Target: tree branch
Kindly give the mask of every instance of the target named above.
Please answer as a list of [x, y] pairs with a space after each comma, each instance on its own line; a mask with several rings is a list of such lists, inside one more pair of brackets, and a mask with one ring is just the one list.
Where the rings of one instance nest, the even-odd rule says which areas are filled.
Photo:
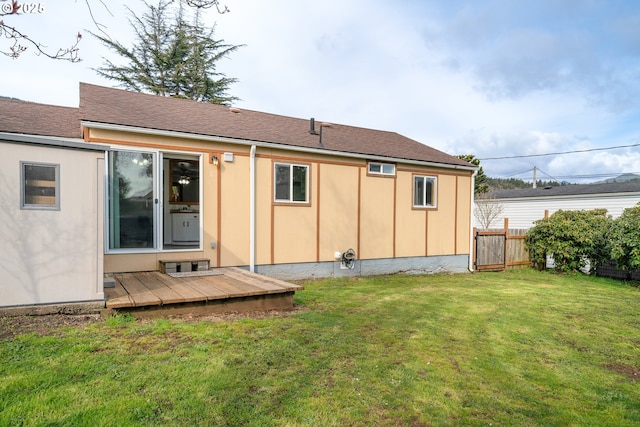
[[18, 58], [23, 52], [27, 50], [30, 43], [39, 53], [51, 59], [66, 60], [75, 63], [81, 60], [78, 56], [78, 45], [82, 37], [80, 33], [77, 34], [75, 42], [69, 48], [59, 48], [57, 52], [51, 53], [45, 50], [47, 47], [35, 41], [15, 28], [4, 23], [4, 21], [0, 20], [0, 36], [12, 41], [8, 51], [4, 51], [0, 50], [1, 53], [14, 59]]
[[215, 6], [219, 14], [223, 14], [230, 11], [226, 5], [220, 5], [219, 0], [183, 0], [188, 6], [193, 7], [199, 9], [207, 9]]

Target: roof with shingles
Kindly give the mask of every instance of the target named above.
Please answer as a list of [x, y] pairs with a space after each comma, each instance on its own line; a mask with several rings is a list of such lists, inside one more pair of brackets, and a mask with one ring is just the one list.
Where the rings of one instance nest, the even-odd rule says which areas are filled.
[[21, 134], [64, 137], [67, 138], [81, 138], [81, 129], [78, 108], [55, 106], [30, 102], [14, 99], [0, 97], [0, 131]]
[[619, 193], [629, 193], [640, 192], [640, 180], [624, 182], [591, 184], [582, 184], [521, 189], [495, 190], [492, 194], [495, 199], [541, 198], [546, 197], [578, 196]]
[[[182, 99], [164, 97], [80, 83], [80, 117], [83, 121], [193, 134], [278, 144], [337, 152], [350, 153], [441, 164], [445, 166], [458, 166], [473, 168], [469, 163], [394, 132], [376, 130], [337, 124], [332, 124], [322, 130], [322, 146], [319, 145], [319, 135], [310, 134], [310, 120], [302, 119]], [[321, 120], [316, 120], [315, 129], [319, 133]]]

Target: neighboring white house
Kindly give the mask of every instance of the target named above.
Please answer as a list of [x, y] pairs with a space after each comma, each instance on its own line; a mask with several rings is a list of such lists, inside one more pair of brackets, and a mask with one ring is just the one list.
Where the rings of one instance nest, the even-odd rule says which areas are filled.
[[496, 190], [493, 194], [493, 198], [488, 200], [476, 199], [476, 207], [483, 203], [497, 203], [502, 207], [502, 211], [491, 224], [491, 228], [502, 228], [505, 218], [509, 219], [509, 229], [527, 229], [535, 226], [534, 221], [544, 218], [546, 210], [549, 216], [559, 210], [581, 210], [604, 209], [614, 218], [620, 216], [624, 209], [632, 207], [640, 202], [640, 180], [617, 183], [586, 184], [524, 189]]
[[103, 281], [103, 230], [104, 146], [84, 143], [80, 140], [0, 132], [0, 227], [0, 239], [2, 246], [0, 253], [0, 307], [73, 302], [104, 304]]

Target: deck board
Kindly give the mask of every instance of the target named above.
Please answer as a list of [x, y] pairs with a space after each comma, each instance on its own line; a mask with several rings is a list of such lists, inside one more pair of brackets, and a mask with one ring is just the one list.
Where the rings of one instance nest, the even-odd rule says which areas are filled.
[[134, 304], [134, 306], [138, 307], [150, 305], [161, 305], [162, 301], [132, 273], [123, 273], [125, 274], [118, 275], [117, 278], [128, 293]]
[[106, 275], [116, 280], [115, 288], [105, 288], [106, 302], [106, 308], [121, 309], [157, 306], [175, 306], [187, 303], [202, 303], [240, 300], [244, 298], [260, 298], [278, 294], [289, 295], [289, 302], [293, 292], [303, 289], [303, 287], [263, 276], [237, 268], [219, 268], [216, 275], [185, 277], [173, 277], [157, 271], [150, 272], [114, 273]]
[[235, 267], [224, 268], [224, 274], [228, 276], [262, 288], [266, 290], [270, 290], [276, 292], [281, 292], [293, 290], [302, 290], [303, 286], [296, 285], [275, 279], [260, 275]]
[[219, 275], [219, 280], [216, 285], [235, 296], [250, 295], [255, 295], [266, 294], [267, 292], [263, 289], [259, 287], [240, 280], [234, 278], [225, 274], [220, 276]]
[[189, 277], [175, 278], [180, 282], [203, 294], [205, 298], [202, 300], [211, 300], [224, 299], [229, 297], [229, 293], [225, 290], [217, 286], [217, 282], [213, 279], [219, 276], [203, 276], [201, 277]]
[[173, 304], [186, 302], [186, 299], [172, 287], [170, 287], [160, 281], [159, 276], [151, 272], [142, 272], [144, 273], [139, 273], [137, 277], [139, 281], [157, 297], [161, 300], [162, 305], [169, 304]]
[[129, 295], [120, 282], [116, 278], [115, 286], [112, 288], [104, 288], [105, 295], [108, 301], [108, 306], [112, 308], [117, 308], [130, 307], [134, 304]]
[[259, 295], [259, 289], [240, 281], [237, 281], [224, 275], [219, 275], [212, 277], [201, 277], [195, 278], [194, 282], [202, 285], [203, 286], [212, 286], [224, 294], [228, 298], [235, 298], [252, 295]]
[[184, 283], [173, 278], [165, 274], [158, 272], [152, 272], [153, 277], [158, 286], [163, 286], [170, 289], [179, 295], [183, 300], [183, 302], [192, 302], [205, 300], [207, 298], [205, 294]]

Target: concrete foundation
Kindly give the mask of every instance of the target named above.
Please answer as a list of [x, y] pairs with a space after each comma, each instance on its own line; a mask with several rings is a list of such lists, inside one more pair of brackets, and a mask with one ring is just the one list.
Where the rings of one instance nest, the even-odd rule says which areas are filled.
[[[284, 280], [299, 280], [329, 277], [348, 277], [381, 275], [402, 273], [407, 274], [468, 273], [469, 255], [450, 255], [448, 256], [414, 257], [361, 260], [356, 260], [353, 269], [342, 269], [340, 261], [330, 262], [282, 264], [272, 265], [259, 265], [255, 267], [255, 273]], [[248, 268], [248, 265], [241, 268]]]

